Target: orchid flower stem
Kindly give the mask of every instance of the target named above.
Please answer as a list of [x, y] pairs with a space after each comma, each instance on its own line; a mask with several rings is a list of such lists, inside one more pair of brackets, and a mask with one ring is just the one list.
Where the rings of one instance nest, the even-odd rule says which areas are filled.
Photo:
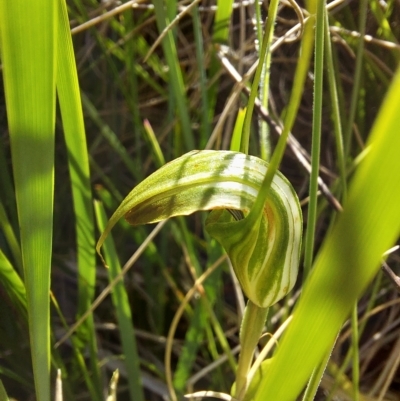
[[262, 333], [267, 315], [268, 311], [268, 308], [261, 308], [249, 300], [245, 309], [242, 323], [240, 331], [241, 352], [239, 358], [238, 367], [236, 375], [236, 382], [235, 399], [242, 400], [246, 392], [249, 383], [247, 383], [247, 376], [250, 369], [256, 347]]

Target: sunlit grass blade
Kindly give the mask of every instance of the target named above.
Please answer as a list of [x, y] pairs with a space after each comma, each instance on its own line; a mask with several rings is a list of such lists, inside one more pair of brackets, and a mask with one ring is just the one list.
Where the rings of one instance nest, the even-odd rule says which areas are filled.
[[[398, 72], [373, 128], [365, 157], [358, 168], [349, 189], [348, 198], [343, 211], [317, 257], [312, 274], [304, 289], [299, 303], [294, 312], [293, 320], [272, 362], [270, 373], [260, 387], [254, 400], [261, 401], [273, 394], [275, 399], [286, 400], [295, 399], [302, 389], [313, 368], [321, 361], [345, 320], [349, 316], [354, 303], [358, 299], [378, 270], [383, 253], [391, 246], [398, 237], [400, 230], [400, 192], [396, 190], [400, 184], [400, 159], [398, 155], [400, 140], [398, 133], [400, 118], [397, 108], [400, 98], [400, 72]], [[291, 378], [289, 387], [287, 383], [287, 377]]]
[[[128, 383], [130, 394], [130, 399], [139, 401], [144, 400], [143, 389], [142, 391], [140, 376], [140, 363], [134, 333], [134, 328], [132, 322], [131, 310], [127, 293], [125, 288], [123, 282], [119, 281], [115, 286], [112, 295], [113, 303], [115, 307], [121, 339], [124, 357], [128, 378]], [[112, 281], [118, 276], [121, 271], [120, 264], [112, 237], [109, 237], [105, 243], [104, 249], [105, 257], [108, 263], [109, 269], [108, 269], [110, 281]], [[100, 231], [103, 231], [107, 222], [107, 217], [101, 203], [97, 201], [95, 204], [96, 217]]]
[[213, 29], [213, 42], [216, 43], [224, 44], [228, 41], [229, 35], [229, 31], [231, 16], [233, 10], [232, 6], [233, 4], [233, 0], [218, 0], [217, 3], [217, 10], [215, 15], [215, 19]]
[[241, 108], [238, 111], [232, 136], [231, 140], [230, 149], [232, 151], [240, 151], [242, 132], [245, 117], [246, 113], [246, 109]]
[[79, 306], [80, 311], [88, 307], [88, 303], [93, 298], [95, 275], [95, 255], [93, 251], [94, 239], [94, 228], [89, 166], [85, 132], [76, 67], [65, 4], [61, 4], [59, 12], [59, 38], [58, 55], [60, 62], [58, 67], [57, 84], [57, 92], [59, 100], [64, 133], [69, 159], [69, 168], [71, 177], [76, 225], [78, 266], [81, 266], [80, 275], [85, 284], [80, 284], [80, 291], [89, 292], [85, 295], [80, 294], [80, 300], [84, 305]]
[[145, 132], [147, 135], [148, 142], [150, 143], [151, 148], [157, 167], [160, 167], [165, 164], [165, 159], [161, 149], [160, 145], [149, 121], [145, 120], [143, 124]]
[[21, 248], [27, 296], [31, 350], [37, 400], [50, 401], [50, 329], [49, 298], [53, 219], [54, 161], [55, 85], [56, 75], [57, 2], [50, 0], [43, 0], [27, 3], [22, 1], [0, 2], [1, 51], [7, 110], [8, 125], [10, 134], [14, 178], [21, 238]]
[[[66, 5], [63, 1], [60, 3], [58, 16], [59, 25], [57, 87], [57, 92], [60, 105], [64, 135], [67, 148], [69, 169], [72, 189], [75, 221], [78, 271], [78, 316], [82, 315], [89, 308], [94, 297], [96, 274], [96, 259], [94, 250], [95, 238], [94, 220], [88, 156], [85, 131], [75, 59]], [[91, 372], [97, 394], [97, 399], [102, 400], [100, 371], [98, 365], [98, 356], [93, 316], [91, 315], [79, 329], [79, 335], [84, 346], [89, 345]]]

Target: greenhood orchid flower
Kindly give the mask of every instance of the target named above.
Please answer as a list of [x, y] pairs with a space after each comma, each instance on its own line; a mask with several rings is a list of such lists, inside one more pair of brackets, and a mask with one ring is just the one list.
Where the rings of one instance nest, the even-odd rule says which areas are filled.
[[[188, 215], [201, 210], [212, 210], [206, 222], [206, 231], [221, 243], [231, 259], [234, 270], [247, 297], [255, 304], [262, 308], [266, 308], [279, 300], [291, 290], [297, 277], [301, 244], [302, 226], [302, 213], [296, 193], [286, 178], [279, 171], [275, 175], [266, 199], [259, 199], [258, 195], [269, 165], [259, 158], [232, 151], [193, 151], [163, 166], [135, 187], [124, 200], [112, 216], [96, 247], [98, 253], [109, 231], [123, 215], [130, 224], [135, 225], [153, 223], [179, 215]], [[260, 214], [249, 213], [257, 204]]]

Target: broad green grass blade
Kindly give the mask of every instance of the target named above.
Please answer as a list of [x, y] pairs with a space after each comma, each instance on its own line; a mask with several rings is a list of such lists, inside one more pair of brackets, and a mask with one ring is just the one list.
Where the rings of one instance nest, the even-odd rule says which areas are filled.
[[260, 387], [254, 400], [262, 401], [271, 397], [284, 401], [293, 401], [302, 389], [313, 368], [320, 362], [333, 342], [344, 321], [348, 318], [354, 303], [361, 295], [378, 270], [383, 253], [397, 240], [400, 230], [400, 193], [397, 189], [400, 185], [400, 160], [399, 156], [400, 142], [398, 131], [400, 124], [400, 115], [397, 107], [400, 101], [400, 72], [398, 72], [382, 107], [372, 131], [368, 146], [368, 152], [359, 167], [349, 188], [348, 198], [343, 211], [317, 257], [313, 271], [304, 289], [299, 303], [294, 312], [293, 320], [272, 362], [270, 373]]
[[49, 300], [53, 214], [54, 164], [55, 83], [56, 75], [57, 2], [50, 0], [38, 0], [27, 3], [22, 0], [10, 1], [1, 1], [0, 9], [1, 50], [9, 132], [10, 136], [17, 206], [20, 227], [21, 247], [26, 286], [32, 359], [37, 400], [44, 401], [50, 400], [50, 331]]
[[[96, 274], [96, 259], [94, 250], [95, 242], [95, 233], [90, 180], [89, 163], [81, 101], [75, 59], [65, 1], [60, 1], [58, 17], [59, 25], [58, 53], [57, 92], [60, 105], [65, 140], [67, 148], [69, 169], [72, 189], [76, 232], [78, 275], [78, 316], [82, 315], [89, 308], [94, 297]], [[91, 373], [98, 400], [102, 400], [100, 371], [98, 365], [97, 347], [93, 316], [92, 314], [79, 329], [79, 335], [83, 345], [88, 345], [90, 351]]]
[[[112, 298], [116, 311], [124, 356], [128, 379], [128, 383], [131, 401], [143, 401], [144, 397], [140, 377], [140, 364], [134, 332], [134, 328], [132, 322], [131, 310], [127, 293], [125, 288], [123, 282], [119, 281], [115, 286], [112, 294]], [[114, 280], [122, 270], [118, 258], [114, 243], [111, 236], [106, 241], [104, 247], [105, 256], [109, 267], [108, 271], [110, 281]], [[103, 231], [107, 223], [107, 217], [104, 208], [98, 200], [95, 204], [96, 217], [100, 231]]]
[[[57, 84], [57, 92], [59, 100], [65, 139], [67, 146], [69, 161], [69, 168], [71, 177], [76, 225], [78, 256], [78, 264], [80, 268], [80, 277], [85, 283], [80, 285], [79, 311], [83, 312], [87, 307], [94, 295], [95, 269], [94, 234], [94, 226], [88, 154], [86, 144], [86, 139], [78, 80], [67, 13], [65, 3], [61, 3], [59, 13], [59, 38], [58, 55], [60, 62], [58, 67]], [[89, 293], [84, 296], [81, 291]]]
[[233, 0], [218, 0], [217, 3], [217, 10], [215, 15], [215, 19], [213, 29], [213, 43], [226, 44], [228, 40], [229, 36], [229, 30], [231, 19]]

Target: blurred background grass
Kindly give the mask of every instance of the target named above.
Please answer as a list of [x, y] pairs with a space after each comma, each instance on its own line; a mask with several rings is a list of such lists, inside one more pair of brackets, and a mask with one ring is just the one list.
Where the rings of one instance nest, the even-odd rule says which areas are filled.
[[[221, 55], [242, 77], [258, 58], [258, 23], [266, 18], [267, 3], [257, 5], [251, 1], [172, 1], [102, 2], [73, 0], [68, 6], [81, 92], [94, 199], [101, 200], [108, 216], [134, 186], [161, 165], [193, 149], [229, 149], [238, 110], [247, 105], [247, 96], [234, 90], [236, 82], [221, 62]], [[108, 295], [93, 312], [93, 331], [79, 330], [53, 351], [53, 365], [62, 368], [65, 399], [101, 399], [106, 392], [112, 372], [119, 368], [118, 399], [141, 399], [139, 393], [132, 395], [132, 371], [127, 360], [127, 346], [135, 355], [135, 344], [122, 340], [127, 331], [136, 340], [145, 400], [166, 400], [167, 392], [164, 359], [168, 331], [175, 312], [195, 280], [222, 255], [222, 249], [203, 232], [204, 213], [170, 221], [148, 246], [124, 277], [123, 311], [132, 316], [134, 328], [124, 325], [118, 301]], [[379, 108], [396, 69], [400, 54], [400, 6], [398, 2], [372, 0], [368, 2], [344, 1], [339, 3], [328, 12], [333, 55], [332, 69], [338, 85], [340, 124], [344, 133], [345, 161], [349, 176], [357, 163]], [[242, 307], [227, 262], [223, 261], [186, 308], [178, 324], [172, 345], [172, 365], [175, 389], [180, 394], [202, 388], [228, 392], [234, 379], [235, 362], [229, 350], [236, 348]], [[360, 389], [374, 400], [388, 377], [392, 377], [382, 400], [400, 400], [400, 373], [397, 359], [400, 321], [398, 293], [392, 281], [380, 273], [359, 304], [360, 324]], [[66, 148], [58, 115], [55, 154], [56, 176], [52, 268], [52, 335], [55, 344], [84, 312], [77, 303], [79, 275], [74, 213]], [[21, 400], [33, 399], [34, 389], [24, 307], [0, 285], [0, 375], [9, 396]], [[0, 146], [1, 226], [0, 237], [3, 265], [9, 264], [12, 272], [20, 263], [12, 245], [18, 241], [18, 232], [5, 104], [2, 96], [0, 109], [2, 125]], [[299, 40], [283, 40], [272, 52], [268, 105], [270, 118], [278, 124], [284, 118], [293, 83], [294, 72], [299, 55]], [[338, 340], [318, 395], [322, 399], [351, 400], [351, 368], [346, 357], [350, 344], [350, 326], [345, 326]], [[130, 227], [122, 221], [113, 233], [116, 251], [109, 251], [118, 261], [112, 274], [97, 261], [95, 295], [102, 294], [110, 279], [146, 239], [153, 227]], [[334, 195], [341, 200], [343, 188], [339, 179], [340, 169], [333, 132], [332, 111], [329, 91], [324, 89], [322, 115], [321, 176]], [[299, 110], [292, 132], [305, 151], [310, 152], [313, 104], [313, 69], [311, 64]], [[280, 168], [297, 190], [307, 216], [309, 174], [289, 148]], [[254, 113], [249, 153], [265, 157], [277, 141], [276, 131], [263, 123], [260, 114]], [[315, 252], [327, 233], [335, 214], [330, 203], [321, 195], [318, 201]], [[280, 2], [274, 36], [277, 43], [299, 21], [290, 3]], [[271, 309], [268, 330], [272, 332], [288, 316], [301, 288], [301, 276], [293, 295]], [[360, 47], [359, 34], [363, 10], [366, 15], [364, 47]], [[399, 257], [395, 252], [387, 262], [398, 273]], [[97, 360], [93, 360], [88, 337], [96, 340]], [[153, 48], [162, 31], [165, 38]], [[228, 102], [236, 92], [236, 99]]]

